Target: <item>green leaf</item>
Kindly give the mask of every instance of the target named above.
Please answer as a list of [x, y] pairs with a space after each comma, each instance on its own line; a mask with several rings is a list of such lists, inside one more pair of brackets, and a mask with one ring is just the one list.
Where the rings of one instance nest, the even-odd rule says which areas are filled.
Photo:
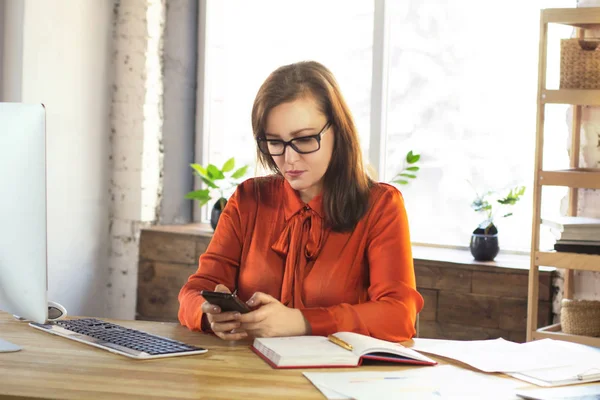
[[224, 179], [225, 177], [222, 171], [218, 169], [215, 165], [211, 164], [209, 164], [207, 168], [207, 172], [208, 176], [211, 180], [215, 180]]
[[236, 170], [231, 176], [231, 178], [236, 179], [238, 179], [244, 176], [246, 173], [248, 166], [249, 165], [246, 165]]
[[506, 213], [508, 214], [503, 215], [503, 217], [508, 217], [512, 215], [513, 215], [512, 211], [511, 213]]
[[413, 164], [419, 161], [421, 155], [415, 154], [414, 155], [412, 150], [408, 152], [406, 156], [406, 160], [409, 164]]
[[420, 159], [420, 155], [416, 155], [409, 160], [408, 161], [409, 164], [413, 164], [419, 161]]
[[209, 191], [210, 193], [209, 189], [202, 189], [200, 190], [192, 191], [187, 193], [185, 196], [186, 199], [193, 199], [206, 198], [210, 198]]
[[211, 188], [217, 189], [220, 187], [214, 183], [211, 179], [205, 177], [201, 177], [202, 180], [205, 184]]
[[412, 166], [405, 169], [408, 171], [418, 171], [421, 169], [417, 166]]
[[222, 172], [224, 173], [233, 170], [233, 169], [235, 165], [235, 161], [233, 157], [231, 158], [225, 162], [222, 168]]
[[198, 164], [194, 164], [190, 164], [190, 166], [201, 176], [207, 176], [207, 172], [205, 168]]
[[416, 178], [416, 175], [404, 173], [401, 173], [400, 176], [411, 178], [414, 178], [412, 179]]
[[402, 180], [398, 179], [400, 180], [394, 180], [393, 182], [398, 184], [402, 184], [405, 185], [409, 183], [407, 180]]
[[185, 197], [186, 199], [197, 200], [200, 204], [202, 206], [208, 202], [211, 198], [209, 193], [209, 189], [203, 189], [201, 190], [193, 191], [186, 194]]
[[514, 205], [519, 200], [516, 198], [512, 198], [508, 197], [503, 199], [498, 199], [497, 202], [504, 205]]

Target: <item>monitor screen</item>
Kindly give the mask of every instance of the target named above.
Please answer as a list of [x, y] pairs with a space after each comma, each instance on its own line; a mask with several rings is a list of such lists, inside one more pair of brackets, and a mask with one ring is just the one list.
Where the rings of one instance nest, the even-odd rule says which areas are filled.
[[48, 312], [47, 291], [46, 164], [45, 107], [40, 104], [0, 103], [0, 310], [4, 311], [28, 320], [40, 323], [46, 323]]

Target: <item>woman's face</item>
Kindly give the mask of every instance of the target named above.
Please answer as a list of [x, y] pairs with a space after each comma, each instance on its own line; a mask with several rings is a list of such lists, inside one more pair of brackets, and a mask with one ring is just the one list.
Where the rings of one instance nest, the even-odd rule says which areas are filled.
[[[271, 110], [267, 117], [265, 137], [269, 140], [278, 140], [289, 141], [293, 139], [299, 139], [294, 142], [301, 150], [310, 151], [318, 147], [316, 139], [307, 138], [307, 136], [320, 134], [320, 146], [319, 150], [306, 154], [300, 154], [289, 145], [286, 146], [283, 155], [273, 155], [272, 157], [279, 170], [292, 187], [299, 192], [303, 201], [308, 202], [322, 191], [322, 181], [331, 159], [334, 141], [334, 133], [331, 126], [326, 126], [329, 121], [320, 111], [316, 103], [312, 97], [304, 97], [291, 102], [281, 104]], [[270, 148], [276, 150], [281, 145], [274, 142], [270, 142]]]

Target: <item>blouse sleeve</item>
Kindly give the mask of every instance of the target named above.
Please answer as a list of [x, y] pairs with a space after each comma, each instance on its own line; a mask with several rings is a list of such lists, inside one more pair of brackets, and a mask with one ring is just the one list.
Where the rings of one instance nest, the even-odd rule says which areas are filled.
[[417, 292], [409, 231], [409, 226], [403, 199], [399, 191], [392, 186], [386, 185], [385, 192], [375, 201], [367, 223], [369, 234], [366, 250], [369, 267], [368, 301], [357, 305], [344, 304], [323, 308], [309, 308], [301, 310], [312, 329], [312, 335], [326, 335], [341, 331], [351, 331], [391, 341], [398, 342], [412, 338], [416, 332], [415, 327], [416, 315], [422, 309], [424, 302], [422, 296]]
[[216, 229], [206, 251], [199, 257], [199, 266], [196, 272], [190, 276], [187, 282], [181, 289], [178, 297], [180, 305], [178, 316], [180, 323], [192, 330], [202, 330], [202, 321], [203, 315], [201, 307], [205, 300], [200, 294], [201, 290], [214, 290], [217, 284], [223, 284], [233, 291], [237, 274], [240, 264], [243, 240], [241, 212], [239, 207], [242, 195], [248, 185], [242, 182], [228, 201], [221, 215]]

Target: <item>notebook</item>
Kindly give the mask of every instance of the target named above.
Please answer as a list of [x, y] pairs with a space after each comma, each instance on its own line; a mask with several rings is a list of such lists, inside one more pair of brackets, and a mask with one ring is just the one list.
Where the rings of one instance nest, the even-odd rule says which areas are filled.
[[[395, 363], [421, 365], [436, 365], [436, 361], [402, 345], [351, 332], [338, 332], [331, 337], [317, 336], [303, 336], [268, 338], [255, 338], [251, 349], [274, 368], [318, 368], [341, 367], [357, 367], [366, 359]], [[350, 346], [344, 348], [344, 343]]]

